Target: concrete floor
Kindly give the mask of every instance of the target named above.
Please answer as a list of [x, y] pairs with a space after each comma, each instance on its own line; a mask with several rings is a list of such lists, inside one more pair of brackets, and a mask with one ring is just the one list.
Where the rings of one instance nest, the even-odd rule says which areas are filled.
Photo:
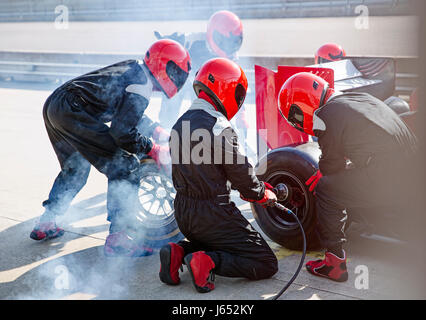
[[[29, 236], [37, 218], [42, 212], [41, 202], [46, 199], [52, 183], [60, 169], [44, 128], [41, 112], [43, 104], [51, 90], [34, 90], [2, 88], [0, 92], [0, 178], [0, 299], [121, 299], [172, 300], [176, 299], [191, 300], [199, 299], [216, 300], [252, 300], [265, 299], [277, 293], [291, 277], [299, 262], [300, 252], [291, 251], [269, 241], [279, 260], [279, 272], [269, 280], [252, 282], [242, 279], [216, 277], [216, 289], [212, 292], [201, 296], [193, 288], [187, 271], [181, 274], [182, 284], [175, 287], [166, 286], [158, 279], [159, 263], [158, 252], [148, 257], [133, 259], [104, 258], [102, 248], [108, 232], [105, 202], [106, 178], [93, 169], [87, 184], [73, 202], [72, 206], [60, 223], [66, 230], [64, 237], [41, 243], [31, 240]], [[349, 234], [349, 242], [346, 249], [349, 257], [349, 280], [345, 283], [337, 283], [311, 276], [304, 268], [294, 283], [280, 299], [394, 299], [409, 296], [403, 267], [393, 263], [398, 249], [395, 245], [385, 244], [364, 240], [353, 234]], [[235, 196], [236, 204], [259, 231], [248, 205]], [[148, 111], [155, 120], [158, 110], [159, 100], [154, 98]], [[307, 259], [320, 257], [322, 252], [309, 252]]]

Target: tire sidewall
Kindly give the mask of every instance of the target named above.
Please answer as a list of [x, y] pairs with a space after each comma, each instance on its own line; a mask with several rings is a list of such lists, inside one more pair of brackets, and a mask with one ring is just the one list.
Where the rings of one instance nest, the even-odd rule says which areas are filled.
[[[149, 245], [154, 248], [159, 248], [166, 244], [170, 242], [177, 242], [183, 239], [184, 237], [180, 231], [174, 216], [174, 210], [173, 208], [172, 218], [168, 218], [169, 222], [165, 225], [158, 227], [148, 226], [141, 221], [137, 227], [140, 232], [144, 234], [145, 242]], [[140, 178], [140, 183], [142, 183], [143, 179], [148, 176], [156, 175], [160, 175], [164, 178], [169, 179], [173, 186], [171, 177], [166, 173], [159, 169], [154, 163], [148, 162], [147, 164], [142, 164], [139, 170], [138, 174]]]
[[[308, 202], [308, 211], [306, 216], [302, 222], [308, 241], [308, 247], [314, 247], [317, 245], [316, 232], [316, 219], [315, 200], [314, 196], [308, 189], [305, 183], [315, 172], [318, 168], [317, 153], [313, 156], [306, 152], [302, 151], [297, 148], [286, 147], [271, 151], [267, 156], [260, 160], [256, 172], [263, 172], [257, 176], [260, 180], [268, 182], [269, 177], [278, 172], [285, 172], [297, 178], [299, 183], [303, 186]], [[270, 210], [279, 210], [275, 208], [270, 208], [266, 209], [257, 204], [252, 204], [252, 209], [254, 217], [258, 224], [267, 236], [279, 244], [290, 249], [300, 249], [302, 246], [302, 237], [299, 229], [295, 224], [294, 228], [283, 228], [271, 217]], [[308, 150], [310, 146], [306, 144], [301, 150]], [[318, 150], [317, 145], [310, 144], [315, 150]]]

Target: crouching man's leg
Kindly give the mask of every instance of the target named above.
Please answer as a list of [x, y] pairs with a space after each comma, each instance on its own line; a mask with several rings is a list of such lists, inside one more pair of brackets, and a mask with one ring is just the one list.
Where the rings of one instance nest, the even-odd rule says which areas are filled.
[[372, 174], [365, 168], [357, 168], [359, 169], [344, 170], [336, 174], [325, 176], [321, 178], [316, 188], [316, 204], [318, 224], [318, 234], [322, 245], [326, 250], [325, 256], [324, 260], [310, 261], [306, 264], [307, 271], [315, 275], [325, 277], [335, 281], [342, 282], [348, 280], [348, 275], [346, 265], [347, 258], [342, 246], [346, 242], [345, 227], [347, 216], [345, 209], [352, 208], [370, 208], [380, 205], [381, 197], [377, 195], [377, 190], [382, 187], [372, 179]]
[[131, 155], [119, 154], [116, 158], [103, 169], [108, 177], [107, 206], [108, 215], [107, 220], [111, 222], [109, 233], [104, 246], [104, 252], [106, 256], [120, 256], [139, 257], [153, 254], [153, 250], [143, 244], [145, 238], [142, 229], [138, 228], [138, 223], [136, 217], [138, 202], [138, 194], [140, 183], [140, 177], [138, 173], [139, 164]]
[[[43, 109], [43, 116], [46, 129], [51, 143], [58, 159], [61, 169], [53, 184], [48, 197], [42, 204], [45, 209], [44, 213], [40, 217], [34, 228], [31, 232], [30, 237], [35, 240], [42, 240], [55, 238], [64, 235], [64, 230], [56, 225], [56, 217], [65, 214], [74, 198], [86, 183], [90, 170], [91, 164], [84, 158], [82, 154], [63, 137], [58, 129], [60, 121], [57, 119], [62, 117], [59, 112], [49, 112], [49, 107], [53, 98], [54, 106], [62, 101], [59, 96], [59, 100], [54, 96], [47, 100]], [[51, 122], [56, 121], [55, 126]]]
[[323, 260], [309, 261], [306, 265], [307, 270], [314, 275], [325, 277], [342, 283], [348, 279], [348, 275], [346, 265], [346, 254], [342, 246], [346, 239], [344, 231], [345, 223], [347, 219], [345, 209], [341, 204], [337, 203], [333, 197], [335, 195], [332, 189], [333, 179], [329, 177], [323, 177], [316, 188], [316, 202], [318, 225], [318, 231], [322, 247], [326, 248], [325, 257]]

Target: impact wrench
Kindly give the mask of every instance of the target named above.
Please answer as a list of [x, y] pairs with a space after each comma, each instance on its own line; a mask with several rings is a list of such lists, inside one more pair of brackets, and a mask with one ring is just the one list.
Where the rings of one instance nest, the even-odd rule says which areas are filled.
[[[271, 298], [271, 300], [277, 300], [289, 287], [297, 277], [300, 271], [303, 266], [306, 254], [306, 238], [304, 230], [302, 225], [296, 214], [292, 212], [292, 211], [276, 201], [275, 206], [276, 208], [288, 214], [292, 215], [297, 222], [301, 231], [303, 239], [303, 253], [298, 267], [296, 271], [293, 276], [282, 290], [278, 294]], [[288, 196], [288, 187], [283, 184], [278, 184], [272, 191], [277, 195], [277, 199], [280, 201], [286, 200]]]

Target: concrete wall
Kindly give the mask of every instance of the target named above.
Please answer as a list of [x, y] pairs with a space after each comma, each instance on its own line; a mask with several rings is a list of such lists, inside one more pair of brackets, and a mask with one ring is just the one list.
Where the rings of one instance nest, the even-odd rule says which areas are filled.
[[231, 10], [243, 18], [274, 18], [297, 17], [343, 16], [352, 16], [360, 14], [354, 9], [360, 5], [367, 5], [370, 15], [402, 15], [411, 14], [410, 7], [413, 0], [338, 0], [332, 1], [304, 0], [183, 0], [128, 0], [124, 1], [114, 0], [45, 0], [41, 1], [31, 0], [2, 0], [0, 4], [0, 22], [33, 21], [53, 21], [59, 14], [54, 11], [60, 5], [67, 6], [70, 19], [74, 21], [129, 21], [152, 20], [192, 20], [207, 19], [215, 11], [225, 9]]
[[[266, 19], [243, 19], [244, 33], [244, 39], [239, 54], [253, 56], [302, 56], [313, 57], [315, 51], [323, 44], [327, 42], [335, 42], [341, 44], [349, 55], [387, 56], [417, 56], [418, 31], [418, 18], [411, 16], [398, 16], [396, 17], [369, 17], [368, 29], [356, 28], [357, 17], [329, 18]], [[48, 51], [79, 53], [85, 52], [110, 53], [131, 53], [142, 54], [155, 39], [153, 31], [157, 30], [163, 34], [170, 34], [176, 31], [183, 32], [202, 32], [206, 30], [207, 21], [199, 20], [189, 21], [149, 21], [105, 22], [78, 22], [70, 21], [67, 29], [57, 28], [54, 22], [0, 23], [0, 51], [33, 51], [50, 52]]]

